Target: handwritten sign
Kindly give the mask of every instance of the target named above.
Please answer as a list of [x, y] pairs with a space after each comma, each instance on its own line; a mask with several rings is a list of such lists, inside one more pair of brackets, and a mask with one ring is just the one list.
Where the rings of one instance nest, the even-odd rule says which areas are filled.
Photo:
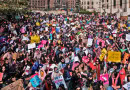
[[109, 51], [108, 54], [108, 61], [113, 62], [121, 62], [121, 52]]
[[36, 44], [34, 43], [30, 44], [28, 44], [28, 49], [31, 49], [36, 47]]
[[125, 54], [122, 62], [125, 64], [127, 58], [128, 59], [130, 55], [130, 54], [126, 53]]
[[101, 54], [99, 58], [101, 61], [102, 61], [104, 57], [107, 53], [106, 49], [104, 47], [101, 52]]
[[23, 83], [22, 79], [20, 79], [8, 85], [1, 89], [2, 90], [24, 90], [23, 84], [22, 81]]
[[39, 77], [37, 76], [39, 75], [37, 75], [33, 77], [30, 81], [33, 87], [36, 87], [40, 85], [41, 81]]
[[67, 88], [66, 84], [62, 75], [61, 76], [55, 77], [53, 81], [55, 83], [57, 90], [62, 83], [66, 89]]
[[100, 76], [100, 80], [104, 82], [103, 83], [104, 85], [109, 84], [109, 75], [107, 74], [101, 74]]
[[31, 43], [39, 43], [40, 41], [40, 37], [37, 35], [33, 35], [35, 36], [31, 36]]

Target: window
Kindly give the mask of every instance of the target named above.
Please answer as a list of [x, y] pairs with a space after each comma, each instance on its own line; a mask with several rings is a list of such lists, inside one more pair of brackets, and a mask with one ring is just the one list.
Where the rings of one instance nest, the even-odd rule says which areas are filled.
[[107, 9], [109, 9], [108, 3], [107, 5]]
[[94, 4], [92, 0], [92, 6]]
[[122, 0], [120, 0], [120, 6], [122, 9]]
[[130, 7], [130, 0], [129, 1], [129, 9]]
[[101, 1], [104, 2], [104, 0]]
[[115, 9], [116, 7], [116, 0], [114, 0], [114, 2], [113, 3]]
[[87, 3], [89, 6], [89, 1]]
[[92, 8], [93, 10], [93, 5]]
[[89, 9], [89, 5], [87, 8]]
[[109, 0], [106, 1], [109, 2]]
[[86, 5], [86, 1], [85, 0], [84, 5]]

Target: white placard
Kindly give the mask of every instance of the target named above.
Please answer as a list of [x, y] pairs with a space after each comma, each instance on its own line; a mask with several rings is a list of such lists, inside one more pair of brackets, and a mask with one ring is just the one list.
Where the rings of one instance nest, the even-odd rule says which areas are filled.
[[126, 34], [126, 40], [129, 41], [130, 41], [130, 34]]
[[87, 46], [90, 47], [92, 46], [93, 39], [89, 38], [88, 37], [88, 41]]
[[126, 90], [130, 90], [130, 82], [129, 82], [124, 85], [123, 86]]
[[36, 48], [36, 44], [34, 43], [30, 44], [28, 44], [28, 49]]

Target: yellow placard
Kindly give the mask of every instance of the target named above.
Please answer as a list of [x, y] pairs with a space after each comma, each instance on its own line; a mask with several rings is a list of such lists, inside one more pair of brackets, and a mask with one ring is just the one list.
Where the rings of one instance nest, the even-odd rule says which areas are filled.
[[38, 22], [36, 22], [36, 26], [40, 26], [40, 23]]
[[121, 62], [121, 52], [109, 51], [108, 52], [108, 61], [113, 62]]
[[107, 53], [107, 51], [104, 47], [101, 52], [100, 58], [99, 56], [100, 61], [102, 61], [104, 57]]
[[40, 36], [36, 35], [32, 36], [31, 37], [31, 43], [39, 43], [40, 41]]

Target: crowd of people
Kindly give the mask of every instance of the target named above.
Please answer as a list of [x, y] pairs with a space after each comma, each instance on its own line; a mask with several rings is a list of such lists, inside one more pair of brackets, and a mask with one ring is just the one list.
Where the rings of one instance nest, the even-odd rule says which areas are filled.
[[[130, 88], [130, 42], [130, 30], [128, 25], [128, 21], [117, 18], [116, 15], [81, 15], [75, 14], [69, 15], [57, 14], [59, 15], [51, 14], [46, 14], [42, 15], [38, 13], [33, 13], [26, 15], [21, 15], [19, 19], [1, 20], [0, 25], [0, 54], [1, 58], [0, 59], [0, 87], [1, 89], [18, 80], [21, 79], [25, 90], [129, 90]], [[35, 79], [38, 84], [33, 84], [32, 79], [35, 75], [39, 79]]]

